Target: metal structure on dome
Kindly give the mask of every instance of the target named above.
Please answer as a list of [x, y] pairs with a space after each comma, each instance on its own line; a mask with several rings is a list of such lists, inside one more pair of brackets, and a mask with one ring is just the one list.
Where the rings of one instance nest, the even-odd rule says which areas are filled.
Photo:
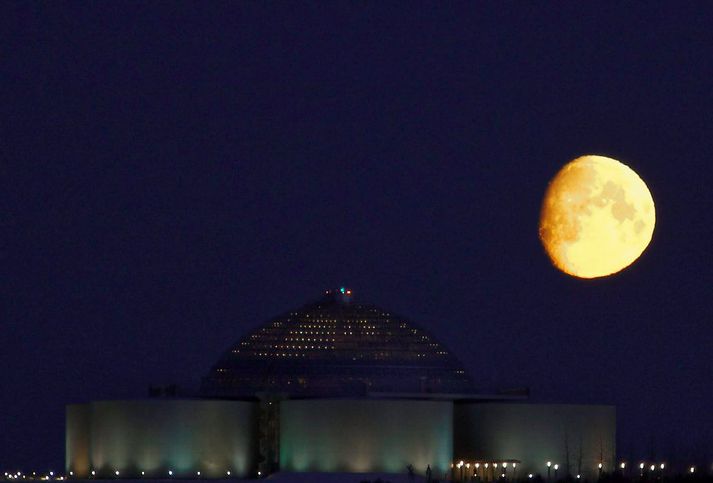
[[342, 288], [326, 291], [322, 299], [280, 316], [238, 341], [218, 361], [203, 380], [201, 391], [204, 396], [235, 398], [253, 397], [261, 393], [281, 394], [292, 397], [321, 397], [364, 396], [370, 393], [473, 393], [472, 383], [460, 362], [440, 343], [429, 334], [402, 318], [376, 306], [353, 302], [351, 289]]

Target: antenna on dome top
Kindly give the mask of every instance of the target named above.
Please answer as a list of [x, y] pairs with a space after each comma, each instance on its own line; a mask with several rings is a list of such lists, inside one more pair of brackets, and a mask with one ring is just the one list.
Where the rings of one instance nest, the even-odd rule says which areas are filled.
[[347, 303], [351, 302], [352, 293], [351, 289], [349, 289], [345, 287], [340, 287], [339, 292], [339, 299], [340, 299], [342, 303]]
[[351, 302], [352, 294], [352, 290], [346, 287], [342, 286], [337, 289], [333, 290], [325, 290], [325, 296], [332, 298], [337, 301], [346, 304]]

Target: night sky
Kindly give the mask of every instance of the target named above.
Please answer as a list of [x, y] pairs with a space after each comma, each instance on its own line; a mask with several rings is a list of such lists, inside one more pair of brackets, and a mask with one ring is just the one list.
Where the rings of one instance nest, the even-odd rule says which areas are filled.
[[[404, 316], [434, 333], [461, 359], [482, 389], [529, 386], [534, 401], [614, 404], [618, 406], [620, 455], [665, 458], [713, 455], [713, 266], [713, 4], [673, 2], [442, 3], [352, 2], [193, 2], [4, 2], [0, 8], [0, 216], [1, 236], [0, 469], [61, 469], [64, 457], [64, 404], [95, 399], [144, 397], [151, 382], [193, 388], [223, 351], [249, 330], [339, 284], [353, 288], [357, 300], [375, 303]], [[551, 266], [538, 239], [538, 212], [547, 183], [564, 163], [587, 152], [611, 156], [629, 164], [647, 182], [657, 206], [657, 224], [650, 247], [635, 264], [613, 277], [589, 281], [568, 277]]]

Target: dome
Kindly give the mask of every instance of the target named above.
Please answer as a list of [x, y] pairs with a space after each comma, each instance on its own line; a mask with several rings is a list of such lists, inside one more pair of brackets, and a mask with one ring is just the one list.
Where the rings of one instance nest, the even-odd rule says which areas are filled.
[[225, 352], [203, 380], [201, 392], [208, 397], [252, 397], [259, 393], [278, 393], [296, 397], [355, 396], [381, 393], [473, 393], [472, 382], [459, 361], [439, 342], [425, 331], [391, 312], [373, 305], [354, 303], [350, 289], [342, 288], [325, 292], [323, 299], [277, 317], [240, 340]]

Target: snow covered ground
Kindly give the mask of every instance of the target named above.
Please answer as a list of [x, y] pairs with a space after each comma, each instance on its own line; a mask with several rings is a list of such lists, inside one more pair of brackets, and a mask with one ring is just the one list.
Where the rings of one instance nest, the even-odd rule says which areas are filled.
[[287, 473], [282, 472], [271, 475], [267, 480], [271, 482], [290, 483], [359, 483], [367, 481], [373, 483], [379, 479], [385, 483], [422, 483], [426, 481], [424, 477], [416, 476], [412, 479], [404, 472], [403, 474], [383, 473]]
[[244, 479], [240, 478], [226, 479], [185, 479], [181, 478], [169, 479], [100, 479], [82, 480], [78, 479], [70, 480], [79, 483], [97, 483], [101, 482], [122, 483], [233, 483], [266, 481], [272, 483], [360, 483], [364, 482], [375, 483], [380, 479], [382, 483], [425, 483], [426, 479], [420, 475], [410, 478], [406, 472], [402, 474], [386, 473], [294, 473], [280, 472], [261, 479]]

